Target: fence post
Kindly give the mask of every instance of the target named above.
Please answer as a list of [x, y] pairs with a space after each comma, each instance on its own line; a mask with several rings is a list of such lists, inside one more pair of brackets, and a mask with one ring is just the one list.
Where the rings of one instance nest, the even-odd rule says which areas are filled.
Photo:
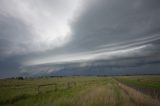
[[57, 91], [58, 89], [57, 83], [55, 83], [55, 87], [54, 91]]
[[37, 92], [39, 95], [40, 91], [40, 86], [38, 84], [37, 88]]

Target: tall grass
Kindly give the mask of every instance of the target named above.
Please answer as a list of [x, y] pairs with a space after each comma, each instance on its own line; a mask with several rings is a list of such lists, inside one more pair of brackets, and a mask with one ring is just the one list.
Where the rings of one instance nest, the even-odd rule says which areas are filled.
[[143, 94], [143, 93], [136, 90], [121, 83], [118, 83], [119, 87], [123, 89], [126, 94], [127, 94], [131, 101], [132, 101], [139, 106], [160, 106], [160, 101], [156, 100], [158, 99], [153, 99], [151, 96]]
[[[147, 96], [142, 93], [131, 88], [120, 83], [118, 84], [113, 78], [109, 77], [60, 77], [62, 78], [56, 77], [58, 78], [41, 78], [37, 79], [17, 80], [0, 80], [0, 106], [24, 106], [22, 105], [29, 106], [159, 106], [159, 102], [149, 96]], [[39, 90], [38, 91], [38, 87], [40, 86]]]

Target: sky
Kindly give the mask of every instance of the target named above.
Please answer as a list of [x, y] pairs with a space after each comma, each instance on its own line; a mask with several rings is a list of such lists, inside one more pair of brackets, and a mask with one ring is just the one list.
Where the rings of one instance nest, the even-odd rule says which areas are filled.
[[160, 73], [160, 20], [160, 0], [0, 0], [0, 77], [26, 76], [61, 75], [91, 74], [97, 75], [98, 74], [128, 74], [132, 73], [151, 74], [156, 74]]

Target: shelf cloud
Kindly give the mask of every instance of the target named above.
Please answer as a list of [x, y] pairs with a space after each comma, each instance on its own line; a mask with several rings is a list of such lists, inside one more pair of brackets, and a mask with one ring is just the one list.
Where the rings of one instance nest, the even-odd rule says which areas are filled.
[[[0, 77], [5, 77], [23, 75], [40, 75], [53, 74], [57, 72], [62, 74], [65, 73], [87, 73], [93, 74], [95, 73], [94, 68], [99, 66], [99, 69], [109, 70], [110, 67], [115, 68], [119, 67], [130, 72], [131, 68], [135, 68], [142, 71], [142, 73], [160, 73], [158, 69], [148, 71], [140, 67], [148, 67], [152, 68], [160, 62], [160, 11], [160, 0], [154, 0], [115, 0], [57, 0], [11, 0], [13, 1], [5, 0], [1, 0], [0, 3]], [[81, 72], [75, 70], [83, 70], [88, 67], [90, 67], [88, 72], [87, 70]], [[98, 68], [95, 72], [99, 72]], [[76, 71], [69, 71], [73, 69]]]

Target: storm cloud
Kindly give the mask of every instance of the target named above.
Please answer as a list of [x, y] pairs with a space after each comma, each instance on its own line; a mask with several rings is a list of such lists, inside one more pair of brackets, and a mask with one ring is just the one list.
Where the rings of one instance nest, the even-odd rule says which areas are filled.
[[[160, 8], [160, 0], [94, 0], [69, 0], [65, 1], [61, 0], [11, 0], [13, 1], [5, 0], [1, 0], [0, 3], [0, 72], [1, 77], [21, 75], [44, 75], [56, 72], [61, 73], [84, 73], [97, 74], [102, 68], [106, 75], [110, 68], [115, 68], [117, 74], [118, 70], [117, 67], [120, 67], [119, 72], [123, 70], [133, 73], [129, 70], [141, 70], [142, 73], [160, 73], [160, 70], [157, 69], [153, 72], [153, 70], [148, 70], [155, 66], [155, 69], [159, 65], [160, 59]], [[141, 67], [150, 67], [147, 71], [146, 69]]]

